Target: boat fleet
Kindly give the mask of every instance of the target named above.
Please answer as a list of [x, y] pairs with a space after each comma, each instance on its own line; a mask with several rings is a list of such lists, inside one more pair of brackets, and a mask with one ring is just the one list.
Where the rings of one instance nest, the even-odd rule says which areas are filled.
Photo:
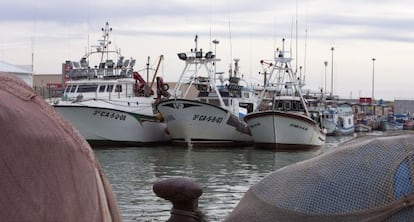
[[[112, 29], [107, 22], [102, 31], [102, 37], [95, 46], [78, 61], [65, 61], [62, 65], [62, 76], [65, 86], [62, 97], [51, 102], [56, 111], [72, 124], [92, 146], [120, 144], [135, 145], [168, 143], [185, 146], [252, 146], [275, 150], [298, 150], [318, 148], [325, 144], [326, 136], [351, 135], [355, 132], [368, 132], [375, 129], [368, 118], [355, 118], [353, 107], [349, 104], [327, 99], [324, 95], [314, 101], [303, 94], [304, 81], [291, 64], [293, 60], [291, 53], [285, 49], [285, 39], [281, 49], [277, 49], [271, 61], [260, 61], [267, 74], [262, 86], [255, 87], [243, 78], [239, 71], [239, 60], [235, 59], [228, 73], [217, 71], [217, 64], [221, 61], [213, 51], [204, 51], [198, 47], [198, 36], [194, 37], [195, 47], [189, 51], [178, 53], [178, 59], [184, 67], [174, 88], [170, 88], [157, 73], [164, 56], [160, 56], [157, 67], [151, 79], [145, 79], [134, 67], [137, 60], [122, 56], [119, 49], [111, 49], [110, 36]], [[401, 130], [407, 117], [391, 115], [376, 121], [383, 130]]]

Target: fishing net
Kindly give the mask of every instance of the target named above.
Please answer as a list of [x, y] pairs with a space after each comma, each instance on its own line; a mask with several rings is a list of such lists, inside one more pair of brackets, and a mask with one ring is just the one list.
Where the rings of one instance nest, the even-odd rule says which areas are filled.
[[44, 102], [42, 98], [35, 94], [31, 88], [18, 78], [7, 75], [0, 74], [0, 133], [1, 137], [0, 150], [0, 221], [92, 221], [101, 222], [122, 220], [110, 185], [92, 151], [88, 144], [72, 126], [55, 112], [51, 106]]
[[414, 197], [413, 188], [414, 162], [413, 153], [414, 136], [411, 134], [395, 136], [366, 138], [357, 139], [334, 150], [312, 159], [282, 168], [270, 174], [261, 181], [250, 188], [240, 202], [225, 221], [247, 221], [251, 222], [258, 221], [414, 221]]

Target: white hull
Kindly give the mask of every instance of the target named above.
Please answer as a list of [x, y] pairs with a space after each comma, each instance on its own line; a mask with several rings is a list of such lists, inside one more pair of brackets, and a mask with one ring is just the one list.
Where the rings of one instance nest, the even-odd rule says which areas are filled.
[[327, 135], [329, 135], [334, 134], [336, 129], [336, 125], [334, 121], [331, 119], [323, 119], [322, 123], [323, 126], [326, 130]]
[[361, 123], [360, 124], [356, 124], [355, 127], [355, 132], [370, 132], [372, 131], [372, 127]]
[[327, 135], [338, 136], [350, 135], [354, 133], [355, 132], [355, 128], [353, 119], [353, 115], [335, 115], [332, 117], [336, 119], [323, 119], [323, 126], [326, 130]]
[[115, 143], [121, 143], [135, 145], [142, 143], [156, 143], [169, 141], [169, 135], [167, 134], [166, 125], [158, 121], [154, 115], [147, 115], [146, 112], [137, 112], [137, 107], [125, 108], [128, 106], [114, 106], [114, 108], [102, 106], [102, 101], [89, 101], [87, 105], [85, 104], [67, 103], [61, 102], [53, 107], [67, 120], [74, 126], [87, 141], [93, 145], [105, 145]]
[[382, 131], [395, 131], [402, 130], [403, 128], [403, 124], [401, 123], [393, 122], [381, 121], [380, 126]]
[[323, 121], [323, 125], [326, 130], [328, 136], [339, 136], [350, 135], [354, 133], [355, 131], [355, 127], [354, 125], [344, 126], [340, 126], [334, 123], [330, 120], [325, 120], [325, 118]]
[[191, 100], [179, 99], [173, 100], [162, 101], [157, 106], [157, 108], [162, 115], [167, 125], [172, 141], [184, 145], [207, 145], [222, 146], [226, 145], [231, 146], [242, 144], [252, 144], [252, 138], [247, 128], [246, 124], [242, 122], [228, 111], [222, 108], [208, 104]]
[[321, 146], [325, 144], [325, 134], [317, 125], [313, 120], [300, 114], [275, 111], [264, 111], [249, 114], [244, 118], [247, 123], [254, 139], [255, 146], [259, 147], [275, 149], [276, 150], [298, 150], [309, 149]]

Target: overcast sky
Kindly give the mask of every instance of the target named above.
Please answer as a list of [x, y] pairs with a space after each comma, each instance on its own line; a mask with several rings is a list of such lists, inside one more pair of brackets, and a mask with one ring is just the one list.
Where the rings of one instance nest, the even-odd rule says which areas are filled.
[[[329, 92], [331, 87], [332, 51], [333, 46], [334, 93], [346, 98], [370, 97], [372, 93], [372, 76], [374, 67], [375, 85], [375, 99], [414, 99], [414, 12], [414, 2], [407, 0], [392, 1], [388, 0], [307, 0], [287, 1], [273, 0], [251, 1], [244, 0], [208, 1], [173, 0], [123, 0], [117, 1], [99, 0], [77, 0], [67, 1], [45, 0], [32, 1], [26, 0], [15, 0], [2, 3], [0, 10], [0, 27], [2, 31], [0, 38], [0, 60], [15, 64], [30, 64], [34, 53], [34, 74], [57, 74], [61, 72], [61, 63], [67, 60], [78, 60], [86, 51], [88, 44], [94, 44], [101, 34], [100, 30], [107, 21], [113, 29], [111, 42], [121, 49], [124, 56], [137, 58], [136, 69], [144, 68], [149, 55], [151, 59], [151, 64], [155, 64], [161, 54], [165, 56], [162, 72], [166, 81], [176, 81], [184, 65], [177, 57], [175, 53], [187, 51], [194, 46], [194, 35], [199, 34], [199, 48], [214, 50], [210, 40], [215, 39], [221, 41], [217, 46], [217, 55], [223, 60], [217, 67], [222, 71], [227, 71], [232, 58], [240, 58], [241, 73], [249, 80], [258, 81], [264, 78], [257, 73], [262, 71], [259, 61], [263, 59], [272, 59], [274, 49], [281, 46], [281, 39], [285, 38], [295, 46], [295, 26], [297, 20], [298, 53], [295, 57], [299, 65], [305, 67], [307, 88], [317, 90], [325, 85], [325, 70], [324, 61], [328, 61], [327, 74], [327, 87]], [[376, 58], [375, 64], [371, 58]]]

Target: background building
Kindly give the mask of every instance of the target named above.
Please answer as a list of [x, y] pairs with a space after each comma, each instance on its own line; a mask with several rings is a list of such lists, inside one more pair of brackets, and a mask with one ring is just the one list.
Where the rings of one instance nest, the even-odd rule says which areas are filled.
[[397, 114], [413, 114], [414, 112], [414, 100], [395, 100], [394, 103], [394, 112]]

